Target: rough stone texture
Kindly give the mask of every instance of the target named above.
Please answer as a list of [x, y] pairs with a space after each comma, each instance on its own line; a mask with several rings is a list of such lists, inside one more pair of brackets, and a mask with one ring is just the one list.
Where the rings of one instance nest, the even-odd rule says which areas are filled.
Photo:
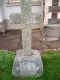
[[31, 13], [32, 9], [31, 11], [32, 7], [32, 0], [21, 0], [21, 18], [22, 32], [22, 38], [23, 48], [22, 52], [21, 50], [17, 52], [17, 53], [13, 66], [12, 74], [16, 76], [37, 76], [42, 74], [43, 72], [43, 66], [40, 54], [37, 50], [36, 52], [36, 50], [32, 51], [31, 46], [32, 46], [31, 43], [32, 42], [31, 39], [32, 41], [31, 37], [31, 33], [32, 29], [31, 31], [32, 27], [32, 11]]
[[41, 58], [40, 52], [37, 50], [33, 50], [31, 51], [31, 55], [27, 54], [26, 54], [21, 50], [19, 51], [17, 51], [17, 53], [14, 63], [13, 67], [12, 74], [19, 77], [22, 76], [38, 76], [42, 75], [43, 71], [43, 64]]
[[[21, 24], [21, 14], [17, 13], [13, 14], [11, 14], [10, 17], [10, 22], [12, 23]], [[32, 23], [36, 23], [37, 25], [37, 23], [40, 24], [42, 19], [42, 15], [39, 13], [32, 13]]]
[[32, 1], [30, 0], [21, 0], [21, 18], [22, 32], [22, 36], [23, 48], [24, 52], [30, 54], [31, 52], [31, 35], [32, 21], [32, 11], [31, 13], [32, 9], [31, 11], [32, 7]]

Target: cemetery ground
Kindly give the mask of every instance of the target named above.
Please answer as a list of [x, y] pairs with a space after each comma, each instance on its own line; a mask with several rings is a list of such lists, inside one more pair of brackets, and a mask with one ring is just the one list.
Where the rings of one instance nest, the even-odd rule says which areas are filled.
[[[12, 30], [8, 31], [4, 32], [6, 33], [0, 34], [0, 49], [2, 49], [11, 51], [15, 51], [23, 48], [22, 45], [22, 31], [20, 30]], [[40, 30], [38, 27], [37, 29], [33, 29], [32, 32], [32, 47], [33, 49], [37, 49], [40, 50], [41, 48], [40, 36], [41, 32], [40, 34]], [[57, 40], [53, 41], [42, 41], [42, 46], [43, 50], [50, 49], [56, 49], [60, 48], [60, 40]]]
[[46, 51], [42, 54], [41, 54], [44, 67], [44, 72], [42, 76], [35, 77], [31, 76], [33, 77], [19, 77], [19, 78], [12, 76], [12, 68], [14, 60], [16, 54], [12, 51], [4, 51], [0, 50], [0, 80], [60, 80], [60, 51]]
[[[16, 31], [7, 31], [6, 33], [0, 34], [0, 50], [1, 48], [0, 53], [0, 80], [60, 80], [60, 51], [52, 51], [54, 50], [50, 51], [46, 51], [41, 54], [43, 62], [44, 70], [44, 72], [42, 76], [36, 77], [23, 77], [25, 78], [21, 77], [19, 78], [12, 76], [12, 68], [15, 56], [16, 55], [15, 52], [17, 49], [22, 49], [22, 33], [21, 35], [22, 31], [20, 30]], [[40, 30], [39, 29], [36, 29], [32, 30], [32, 48], [34, 49], [38, 49], [39, 51], [41, 47], [39, 46], [41, 45], [40, 40]], [[50, 49], [56, 49], [60, 48], [60, 40], [56, 41], [54, 41], [48, 42], [50, 41], [45, 42], [47, 41], [42, 41], [42, 44], [43, 50]]]

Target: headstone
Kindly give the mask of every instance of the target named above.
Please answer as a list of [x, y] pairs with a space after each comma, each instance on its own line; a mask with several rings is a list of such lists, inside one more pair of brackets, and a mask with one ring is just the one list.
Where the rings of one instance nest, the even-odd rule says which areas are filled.
[[51, 40], [49, 41], [54, 40], [58, 40], [60, 37], [60, 0], [45, 0], [45, 14], [44, 25], [48, 27], [46, 29], [45, 27], [45, 32], [46, 40]]
[[22, 32], [22, 38], [23, 46], [23, 50], [17, 50], [16, 55], [13, 66], [12, 74], [15, 76], [19, 76], [17, 77], [24, 76], [38, 76], [42, 75], [43, 71], [43, 65], [40, 53], [38, 50], [32, 50], [31, 47], [31, 35], [32, 21], [32, 9], [31, 11], [32, 7], [32, 1], [30, 0], [21, 0], [21, 18]]

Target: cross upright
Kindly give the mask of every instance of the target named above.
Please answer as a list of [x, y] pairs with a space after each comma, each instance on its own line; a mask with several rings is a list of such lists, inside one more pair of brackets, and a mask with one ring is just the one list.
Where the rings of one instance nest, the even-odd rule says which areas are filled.
[[31, 17], [32, 13], [32, 9], [31, 11], [32, 7], [32, 0], [21, 0], [21, 19], [22, 23], [21, 21], [22, 29], [22, 35], [23, 49], [24, 53], [28, 54], [26, 53], [30, 54], [31, 52], [31, 32], [32, 24], [31, 19], [32, 21], [32, 15]]

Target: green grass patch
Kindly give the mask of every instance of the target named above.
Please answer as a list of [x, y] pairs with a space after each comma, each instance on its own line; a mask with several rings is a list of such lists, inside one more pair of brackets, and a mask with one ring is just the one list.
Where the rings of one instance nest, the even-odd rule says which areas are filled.
[[14, 52], [2, 51], [1, 49], [0, 54], [0, 80], [60, 80], [60, 52], [51, 51], [45, 52], [44, 53], [43, 55], [42, 53], [42, 57], [44, 68], [44, 72], [42, 76], [36, 77], [24, 77], [26, 78], [21, 77], [19, 78], [12, 76], [12, 68], [15, 56], [15, 53]]

